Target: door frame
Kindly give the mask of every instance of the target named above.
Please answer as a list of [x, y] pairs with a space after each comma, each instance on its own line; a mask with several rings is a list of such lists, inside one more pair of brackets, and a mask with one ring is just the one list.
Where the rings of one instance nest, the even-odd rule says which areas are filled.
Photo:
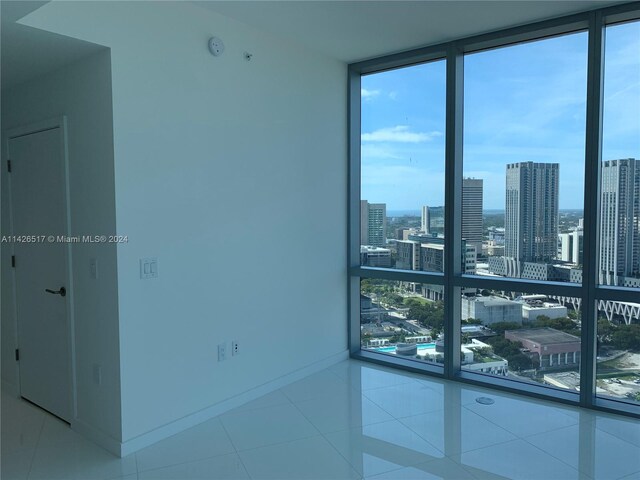
[[[68, 145], [67, 126], [67, 118], [65, 114], [6, 130], [4, 138], [5, 151], [9, 160], [11, 159], [11, 153], [9, 149], [10, 140], [24, 136], [58, 128], [60, 140], [60, 155], [63, 171], [63, 191], [66, 210], [64, 217], [64, 231], [66, 236], [71, 236], [71, 224]], [[69, 349], [68, 353], [69, 369], [69, 396], [71, 403], [69, 410], [70, 416], [69, 420], [72, 424], [77, 417], [76, 358], [75, 351], [74, 293], [73, 282], [72, 242], [67, 242], [64, 249], [65, 255], [67, 294], [67, 334]], [[17, 289], [15, 271], [12, 267], [13, 295], [13, 319], [16, 336], [16, 348], [19, 348], [20, 342], [18, 324]], [[12, 178], [9, 172], [7, 184], [9, 192], [10, 234], [14, 236], [14, 220], [15, 216], [12, 192]], [[17, 364], [18, 382], [18, 395], [21, 396], [20, 362], [18, 360]], [[11, 248], [11, 255], [16, 254], [12, 243]]]

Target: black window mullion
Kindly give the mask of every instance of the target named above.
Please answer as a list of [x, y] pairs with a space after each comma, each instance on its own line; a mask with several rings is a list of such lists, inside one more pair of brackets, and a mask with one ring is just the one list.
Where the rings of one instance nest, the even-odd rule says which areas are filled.
[[596, 342], [597, 315], [595, 294], [596, 290], [596, 277], [598, 257], [598, 208], [600, 188], [600, 170], [602, 143], [602, 123], [604, 48], [604, 29], [602, 12], [590, 12], [589, 25], [586, 133], [585, 158], [584, 221], [582, 308], [582, 321], [580, 389], [580, 404], [589, 408], [594, 404], [595, 396]]
[[463, 53], [456, 43], [450, 43], [447, 53], [445, 158], [445, 276], [444, 320], [445, 352], [444, 364], [446, 377], [453, 378], [459, 373], [461, 366], [460, 352], [461, 348], [461, 289], [455, 284], [455, 278], [462, 274], [461, 254], [462, 250], [461, 233], [462, 217], [462, 180], [463, 112]]

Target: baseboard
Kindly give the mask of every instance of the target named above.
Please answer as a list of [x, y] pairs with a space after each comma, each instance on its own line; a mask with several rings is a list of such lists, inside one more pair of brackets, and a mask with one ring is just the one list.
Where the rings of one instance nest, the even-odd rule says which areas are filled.
[[2, 392], [14, 397], [18, 397], [20, 396], [20, 392], [18, 386], [8, 382], [6, 380], [2, 380], [0, 389], [1, 387]]
[[[206, 421], [294, 382], [325, 369], [330, 366], [349, 358], [349, 352], [346, 350], [339, 353], [268, 382], [243, 393], [206, 408], [146, 433], [121, 443], [118, 454], [104, 444], [104, 447], [122, 457], [129, 455], [137, 451]], [[98, 440], [93, 441], [102, 445]]]
[[117, 456], [123, 456], [122, 453], [121, 442], [99, 430], [89, 425], [78, 419], [73, 419], [71, 422], [71, 429], [75, 431], [84, 437], [102, 447]]

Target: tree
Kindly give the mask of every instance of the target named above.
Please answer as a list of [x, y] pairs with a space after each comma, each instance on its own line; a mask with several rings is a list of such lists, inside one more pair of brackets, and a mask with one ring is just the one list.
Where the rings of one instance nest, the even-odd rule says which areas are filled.
[[573, 320], [580, 320], [580, 311], [577, 312], [573, 310], [570, 310], [568, 313], [568, 317]]
[[462, 323], [470, 325], [480, 325], [483, 323], [482, 320], [474, 318], [469, 318], [466, 320], [462, 320]]
[[405, 298], [404, 301], [405, 306], [412, 307], [410, 306], [419, 305], [423, 303], [424, 302], [422, 302], [416, 298], [412, 297], [408, 297], [410, 298]]
[[540, 315], [535, 320], [532, 325], [535, 327], [549, 327], [576, 336], [580, 336], [580, 330], [577, 326], [575, 322], [570, 319], [566, 317], [556, 318], [550, 318], [544, 315]]
[[415, 319], [422, 325], [428, 328], [440, 330], [443, 328], [444, 322], [444, 310], [442, 302], [427, 303], [413, 302], [407, 303], [409, 306], [408, 318]]
[[487, 341], [493, 348], [496, 354], [502, 357], [506, 358], [510, 356], [514, 356], [520, 353], [520, 349], [522, 348], [522, 344], [519, 342], [514, 342], [507, 339], [503, 337], [497, 336], [499, 337], [490, 337]]
[[403, 333], [398, 333], [396, 334], [395, 334], [389, 339], [390, 343], [395, 343], [404, 342], [406, 337], [407, 336]]
[[499, 356], [507, 360], [511, 369], [517, 370], [530, 369], [533, 365], [531, 358], [521, 352], [522, 346], [521, 342], [517, 342], [511, 341], [503, 337], [496, 336], [488, 339], [487, 342], [492, 346], [495, 353]]
[[615, 332], [616, 328], [606, 319], [598, 319], [597, 324], [597, 338], [600, 343], [605, 344], [610, 343], [611, 339], [611, 335]]
[[633, 324], [631, 325], [621, 325], [615, 328], [615, 330], [611, 336], [611, 342], [615, 347], [622, 350], [627, 350], [640, 351], [640, 324]]
[[498, 334], [501, 335], [507, 330], [511, 330], [520, 329], [521, 325], [515, 322], [497, 322], [490, 325], [491, 329]]
[[521, 353], [508, 357], [509, 367], [519, 371], [533, 368], [533, 363], [530, 357], [522, 353]]
[[385, 303], [394, 306], [401, 306], [403, 303], [403, 297], [396, 293], [392, 292], [390, 293], [386, 293], [381, 296], [381, 300]]

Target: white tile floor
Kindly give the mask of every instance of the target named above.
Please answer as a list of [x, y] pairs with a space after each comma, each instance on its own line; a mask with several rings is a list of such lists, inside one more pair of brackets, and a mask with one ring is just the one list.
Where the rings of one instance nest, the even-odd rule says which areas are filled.
[[[348, 360], [120, 460], [74, 433], [65, 424], [23, 401], [2, 394], [2, 433], [1, 479], [21, 479], [129, 479], [297, 479], [509, 479], [640, 479], [640, 421], [593, 412], [428, 378]], [[474, 400], [480, 395], [495, 398], [494, 405], [481, 405]]]

